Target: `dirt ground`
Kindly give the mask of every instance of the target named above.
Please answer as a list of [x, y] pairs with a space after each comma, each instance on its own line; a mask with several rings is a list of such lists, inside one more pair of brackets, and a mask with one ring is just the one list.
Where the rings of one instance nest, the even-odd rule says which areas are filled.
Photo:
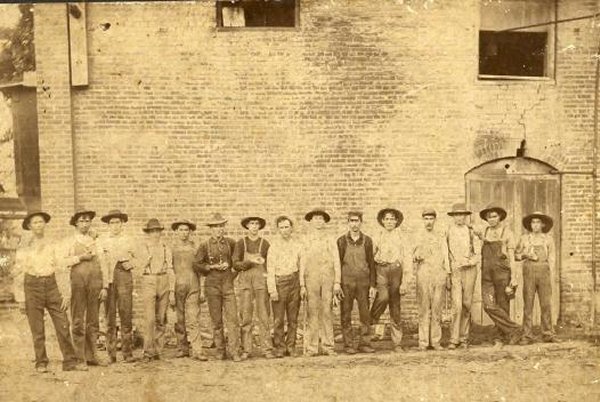
[[[471, 400], [484, 401], [600, 401], [600, 349], [581, 337], [562, 334], [566, 342], [559, 344], [536, 344], [529, 346], [507, 346], [496, 350], [489, 345], [489, 329], [477, 329], [475, 346], [466, 351], [417, 352], [415, 334], [406, 335], [407, 352], [389, 353], [389, 341], [375, 342], [377, 353], [369, 355], [299, 358], [268, 360], [256, 358], [240, 363], [216, 361], [202, 362], [172, 358], [177, 350], [170, 348], [165, 351], [165, 359], [157, 362], [126, 364], [121, 362], [108, 367], [90, 368], [90, 372], [62, 372], [53, 327], [47, 332], [47, 342], [51, 373], [38, 375], [33, 368], [31, 338], [25, 317], [13, 310], [0, 314], [0, 401], [192, 401], [207, 400], [218, 401], [291, 400], [314, 401], [378, 400], [445, 401]], [[142, 352], [136, 349], [136, 357]]]

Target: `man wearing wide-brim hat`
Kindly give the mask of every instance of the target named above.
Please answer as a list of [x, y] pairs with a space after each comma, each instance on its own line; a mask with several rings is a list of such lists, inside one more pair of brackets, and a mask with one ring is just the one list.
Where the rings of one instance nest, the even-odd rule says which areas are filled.
[[451, 273], [451, 281], [452, 319], [449, 349], [464, 348], [468, 347], [471, 323], [471, 310], [478, 271], [477, 267], [480, 257], [475, 246], [475, 235], [473, 229], [467, 225], [467, 219], [472, 213], [464, 203], [455, 203], [447, 214], [452, 218], [453, 222], [449, 225], [446, 235]]
[[163, 349], [166, 321], [166, 314], [169, 304], [175, 307], [175, 277], [173, 269], [173, 263], [172, 250], [162, 239], [164, 227], [157, 218], [150, 218], [142, 230], [147, 236], [139, 252], [140, 268], [142, 272], [141, 289], [141, 296], [144, 308], [144, 335], [143, 358], [145, 362], [159, 359]]
[[314, 357], [320, 353], [326, 355], [335, 355], [334, 347], [332, 306], [335, 298], [339, 300], [342, 296], [341, 283], [341, 270], [336, 240], [326, 232], [325, 225], [331, 219], [329, 214], [322, 209], [314, 209], [305, 215], [305, 220], [310, 223], [310, 232], [305, 236], [302, 246], [300, 265], [300, 276], [301, 296], [306, 302], [308, 326], [304, 339], [305, 345], [305, 355]]
[[64, 371], [77, 370], [87, 370], [87, 365], [78, 363], [69, 329], [69, 322], [66, 311], [69, 307], [71, 290], [69, 280], [69, 272], [64, 267], [62, 259], [57, 256], [56, 246], [45, 237], [45, 227], [51, 218], [48, 213], [41, 211], [33, 211], [28, 214], [23, 221], [22, 226], [24, 230], [32, 232], [32, 237], [22, 242], [16, 252], [15, 262], [11, 275], [14, 279], [15, 297], [16, 301], [25, 305], [25, 311], [31, 331], [35, 355], [35, 367], [37, 372], [44, 373], [48, 372], [48, 357], [46, 352], [44, 322], [44, 310], [48, 311], [54, 325], [57, 339], [63, 358], [62, 366]]
[[177, 357], [190, 357], [195, 360], [204, 361], [208, 360], [202, 346], [200, 318], [201, 302], [200, 277], [193, 267], [197, 246], [190, 238], [192, 232], [196, 230], [196, 224], [187, 219], [181, 219], [172, 223], [171, 228], [175, 233], [175, 238], [172, 244], [173, 266], [175, 273], [175, 292], [177, 321], [175, 325], [175, 331], [177, 335], [179, 349]]
[[241, 220], [241, 226], [247, 230], [247, 235], [237, 241], [234, 249], [233, 260], [234, 269], [239, 272], [237, 279], [239, 293], [241, 324], [242, 359], [246, 358], [252, 353], [253, 339], [253, 308], [255, 303], [259, 334], [259, 343], [266, 358], [274, 358], [269, 330], [269, 297], [266, 279], [266, 261], [270, 243], [258, 233], [267, 225], [265, 219], [258, 216], [248, 216]]
[[520, 341], [522, 333], [521, 327], [510, 318], [510, 297], [516, 287], [519, 274], [514, 263], [514, 256], [515, 244], [513, 234], [502, 222], [506, 219], [507, 213], [505, 209], [493, 204], [480, 211], [479, 216], [488, 223], [483, 231], [474, 232], [482, 239], [482, 278], [481, 283], [483, 308], [492, 320], [504, 340], [496, 339], [495, 344], [500, 347], [504, 341], [514, 345]]
[[133, 295], [133, 275], [136, 247], [133, 241], [123, 233], [124, 223], [128, 222], [128, 214], [116, 209], [110, 211], [105, 215], [101, 217], [101, 221], [108, 225], [108, 232], [99, 237], [98, 242], [104, 253], [104, 264], [103, 274], [107, 276], [108, 280], [107, 298], [105, 304], [107, 323], [106, 346], [111, 364], [117, 362], [117, 311], [119, 316], [121, 339], [121, 350], [125, 362], [130, 363], [135, 361], [132, 352], [132, 335]]
[[105, 365], [105, 363], [98, 359], [96, 348], [99, 326], [99, 302], [106, 300], [108, 284], [108, 277], [104, 268], [104, 252], [91, 229], [92, 221], [96, 215], [95, 211], [81, 207], [75, 211], [70, 220], [70, 224], [75, 227], [75, 235], [67, 241], [69, 258], [75, 258], [79, 261], [71, 266], [71, 282], [72, 294], [71, 301], [72, 333], [76, 354], [81, 363], [86, 363], [91, 366]]
[[524, 227], [529, 233], [522, 235], [516, 249], [515, 254], [516, 260], [523, 260], [523, 299], [524, 303], [523, 314], [523, 338], [520, 344], [529, 344], [533, 342], [533, 309], [536, 292], [538, 297], [541, 313], [541, 323], [542, 341], [547, 342], [560, 342], [555, 334], [552, 322], [552, 277], [555, 273], [555, 248], [553, 238], [547, 233], [553, 228], [553, 221], [551, 217], [541, 212], [536, 211], [524, 217], [522, 221]]
[[[200, 244], [194, 260], [194, 269], [205, 276], [204, 287], [213, 329], [213, 337], [217, 352], [217, 359], [224, 359], [230, 356], [236, 363], [242, 360], [239, 353], [239, 334], [238, 317], [234, 286], [234, 277], [232, 256], [235, 246], [235, 241], [225, 235], [227, 220], [219, 213], [214, 213], [206, 224], [210, 229], [211, 235], [208, 240]], [[227, 327], [227, 351], [225, 345], [224, 320]]]
[[409, 253], [405, 249], [405, 241], [399, 228], [403, 220], [403, 215], [400, 210], [393, 208], [384, 208], [377, 213], [377, 221], [383, 228], [380, 233], [373, 238], [374, 244], [374, 260], [376, 265], [377, 281], [377, 293], [372, 305], [370, 315], [375, 339], [380, 339], [383, 335], [385, 328], [383, 324], [378, 324], [381, 316], [389, 306], [391, 334], [394, 350], [398, 352], [402, 351], [402, 342], [403, 332], [401, 320], [401, 296], [406, 291], [402, 284], [405, 270], [411, 265], [408, 257]]

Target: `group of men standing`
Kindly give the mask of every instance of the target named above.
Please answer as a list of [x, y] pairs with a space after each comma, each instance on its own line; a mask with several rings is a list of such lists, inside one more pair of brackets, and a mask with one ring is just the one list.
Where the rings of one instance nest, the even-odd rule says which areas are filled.
[[[432, 209], [422, 210], [423, 228], [411, 241], [401, 234], [402, 212], [394, 208], [381, 209], [376, 217], [383, 230], [373, 238], [362, 232], [363, 215], [359, 210], [347, 213], [348, 232], [334, 240], [326, 230], [331, 215], [319, 208], [305, 214], [311, 230], [301, 239], [295, 237], [293, 220], [283, 215], [276, 219], [276, 233], [271, 243], [260, 235], [267, 222], [260, 216], [249, 216], [240, 221], [247, 234], [237, 241], [226, 236], [227, 219], [215, 213], [207, 224], [212, 235], [197, 247], [189, 238], [197, 226], [185, 218], [170, 225], [176, 236], [171, 245], [161, 237], [165, 227], [156, 219], [150, 219], [143, 228], [147, 238], [139, 244], [123, 234], [123, 226], [128, 220], [127, 214], [114, 209], [100, 219], [109, 226], [107, 233], [99, 237], [90, 228], [96, 212], [80, 208], [69, 221], [76, 233], [60, 248], [46, 238], [43, 230], [52, 217], [41, 210], [28, 214], [21, 225], [33, 235], [16, 251], [16, 300], [23, 301], [32, 333], [38, 371], [47, 372], [43, 315], [46, 308], [53, 320], [63, 357], [63, 370], [87, 370], [87, 366], [106, 365], [96, 354], [99, 303], [104, 302], [107, 316], [107, 350], [110, 364], [117, 361], [117, 312], [120, 321], [123, 361], [134, 362], [132, 351], [133, 270], [140, 270], [144, 328], [144, 361], [160, 359], [169, 304], [177, 310], [178, 356], [208, 361], [200, 336], [200, 304], [206, 299], [210, 315], [217, 358], [243, 361], [253, 353], [255, 322], [261, 351], [266, 358], [297, 356], [296, 339], [301, 301], [305, 301], [303, 355], [334, 355], [333, 307], [339, 304], [345, 354], [374, 353], [371, 340], [383, 335], [384, 326], [379, 323], [381, 315], [389, 308], [391, 340], [395, 351], [402, 351], [401, 297], [406, 294], [410, 276], [415, 277], [419, 320], [419, 350], [440, 349], [441, 329], [444, 290], [451, 292], [453, 314], [449, 349], [468, 348], [473, 295], [480, 264], [483, 307], [503, 337], [496, 342], [531, 344], [533, 302], [537, 292], [541, 305], [543, 341], [557, 342], [551, 319], [551, 275], [554, 270], [554, 244], [548, 233], [552, 226], [552, 218], [537, 211], [522, 220], [527, 232], [516, 245], [508, 228], [502, 223], [508, 214], [503, 208], [493, 205], [479, 212], [487, 225], [480, 230], [466, 223], [470, 212], [464, 204], [456, 204], [448, 213], [454, 221], [444, 234], [434, 228], [438, 213]], [[509, 302], [520, 274], [513, 261], [523, 260], [524, 327], [510, 320]], [[355, 300], [358, 306], [360, 329], [355, 335], [351, 318]], [[66, 313], [70, 306], [72, 331]], [[480, 253], [475, 238], [482, 242]]]

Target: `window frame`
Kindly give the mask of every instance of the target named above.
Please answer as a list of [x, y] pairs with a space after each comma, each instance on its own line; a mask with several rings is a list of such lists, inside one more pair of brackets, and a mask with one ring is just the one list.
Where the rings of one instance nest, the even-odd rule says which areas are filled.
[[226, 27], [221, 25], [223, 24], [222, 17], [222, 6], [220, 3], [226, 2], [228, 0], [215, 0], [215, 23], [216, 31], [218, 32], [255, 31], [296, 31], [300, 30], [300, 4], [301, 0], [295, 0], [294, 11], [294, 18], [295, 24], [293, 27], [275, 26], [269, 26], [251, 27], [245, 26], [241, 27]]

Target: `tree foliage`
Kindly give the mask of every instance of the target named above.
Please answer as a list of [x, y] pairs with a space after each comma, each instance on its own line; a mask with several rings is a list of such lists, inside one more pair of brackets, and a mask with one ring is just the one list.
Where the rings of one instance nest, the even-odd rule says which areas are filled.
[[33, 4], [20, 4], [19, 8], [21, 15], [20, 19], [17, 25], [14, 29], [3, 29], [0, 33], [0, 39], [8, 40], [8, 42], [0, 52], [0, 83], [17, 82], [21, 80], [24, 71], [35, 71], [35, 65], [34, 35], [33, 24]]

